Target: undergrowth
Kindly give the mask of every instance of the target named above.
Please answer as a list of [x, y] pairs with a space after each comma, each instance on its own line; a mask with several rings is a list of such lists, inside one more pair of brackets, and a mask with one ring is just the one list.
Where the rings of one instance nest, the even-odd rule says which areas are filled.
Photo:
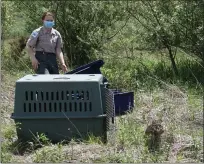
[[[1, 111], [4, 121], [1, 127], [2, 140], [1, 141], [1, 159], [3, 163], [10, 162], [28, 162], [43, 163], [50, 162], [54, 163], [65, 162], [100, 162], [127, 163], [138, 162], [142, 163], [151, 162], [183, 162], [187, 161], [202, 162], [202, 135], [202, 101], [203, 67], [199, 62], [191, 59], [183, 60], [182, 56], [177, 58], [177, 64], [179, 72], [179, 76], [174, 75], [170, 64], [167, 60], [163, 61], [156, 58], [149, 59], [147, 54], [139, 57], [136, 55], [131, 59], [112, 57], [115, 59], [104, 58], [105, 64], [101, 70], [103, 74], [108, 80], [112, 88], [117, 88], [126, 91], [134, 91], [135, 97], [135, 107], [133, 112], [116, 118], [116, 124], [117, 130], [114, 138], [114, 143], [103, 144], [99, 138], [91, 136], [85, 141], [81, 142], [75, 142], [74, 140], [69, 143], [61, 143], [55, 144], [50, 142], [48, 138], [43, 134], [39, 134], [32, 142], [24, 143], [17, 140], [16, 127], [13, 121], [8, 117], [13, 111], [13, 104], [2, 98], [1, 109], [5, 108], [7, 112]], [[29, 59], [23, 60], [18, 60], [17, 65], [8, 55], [3, 63], [2, 80], [2, 96], [9, 98], [8, 92], [11, 88], [13, 95], [14, 93], [15, 81], [24, 75], [33, 73]], [[148, 145], [148, 136], [145, 135], [145, 130], [154, 119], [160, 119], [164, 128], [164, 134], [162, 134], [159, 150], [155, 152], [150, 151]], [[4, 108], [2, 106], [4, 103]]]

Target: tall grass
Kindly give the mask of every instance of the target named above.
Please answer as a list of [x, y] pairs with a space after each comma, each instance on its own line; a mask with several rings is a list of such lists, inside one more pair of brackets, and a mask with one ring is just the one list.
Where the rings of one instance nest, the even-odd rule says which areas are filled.
[[189, 88], [195, 89], [199, 91], [204, 83], [203, 78], [204, 80], [204, 67], [201, 62], [196, 60], [182, 58], [184, 57], [182, 55], [180, 58], [178, 54], [177, 60], [177, 64], [179, 75], [175, 76], [172, 69], [170, 61], [166, 58], [162, 59], [163, 60], [158, 60], [156, 55], [148, 54], [156, 57], [155, 59], [149, 58], [145, 56], [143, 58], [136, 56], [132, 58], [127, 58], [125, 57], [119, 58], [116, 56], [108, 57], [104, 59], [106, 65], [102, 69], [103, 74], [108, 78], [113, 87], [118, 88], [122, 88], [132, 90], [136, 90], [140, 89], [151, 90], [162, 87], [162, 84], [166, 83], [170, 84], [174, 84], [186, 89]]
[[[90, 136], [88, 140], [81, 143], [65, 143], [52, 144], [44, 135], [40, 135], [36, 138], [41, 143], [39, 148], [39, 142], [21, 143], [16, 141], [17, 137], [14, 124], [12, 121], [7, 124], [3, 124], [1, 131], [3, 135], [2, 149], [1, 154], [2, 162], [9, 162], [16, 161], [20, 155], [21, 159], [20, 163], [24, 161], [29, 162], [72, 162], [78, 161], [85, 162], [116, 162], [120, 163], [129, 162], [150, 162], [183, 161], [187, 160], [201, 162], [202, 146], [202, 112], [201, 108], [202, 102], [201, 98], [203, 81], [203, 68], [201, 64], [192, 58], [186, 59], [179, 55], [176, 59], [179, 72], [179, 76], [174, 76], [169, 60], [165, 57], [161, 59], [157, 54], [146, 53], [142, 55], [136, 55], [130, 58], [115, 56], [108, 56], [104, 58], [105, 64], [101, 70], [103, 74], [108, 80], [112, 88], [117, 88], [135, 92], [135, 107], [132, 113], [123, 116], [117, 117], [116, 121], [117, 129], [114, 143], [105, 145], [97, 138]], [[20, 58], [17, 63], [13, 59], [8, 45], [5, 50], [5, 54], [3, 60], [3, 80], [2, 85], [3, 93], [10, 99], [8, 96], [9, 88], [13, 88], [17, 79], [26, 74], [32, 73], [31, 64], [29, 59], [23, 51], [22, 54], [25, 58]], [[150, 152], [148, 148], [148, 138], [145, 134], [145, 130], [154, 119], [161, 119], [166, 133], [162, 134], [161, 146], [159, 150], [155, 152]], [[13, 109], [5, 109], [5, 115], [10, 115]], [[1, 105], [11, 103], [4, 99]], [[177, 150], [173, 150], [177, 146], [181, 148]], [[4, 118], [8, 121], [10, 118]], [[11, 86], [8, 88], [7, 85]]]

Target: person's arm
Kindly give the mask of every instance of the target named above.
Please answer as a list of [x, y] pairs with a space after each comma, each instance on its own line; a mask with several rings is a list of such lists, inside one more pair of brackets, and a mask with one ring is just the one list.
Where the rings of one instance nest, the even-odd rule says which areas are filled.
[[62, 49], [63, 46], [61, 34], [59, 32], [59, 37], [57, 42], [56, 53], [57, 57], [59, 60], [62, 67], [62, 70], [65, 72], [67, 72], [67, 67], [65, 63], [63, 54]]
[[62, 69], [64, 73], [68, 71], [67, 67], [65, 63], [63, 54], [61, 50], [61, 48], [57, 48], [56, 53], [57, 57], [59, 60], [61, 64]]
[[35, 57], [35, 51], [34, 51], [32, 46], [31, 48], [31, 46], [27, 44], [26, 47], [27, 52], [31, 59]]
[[31, 59], [32, 65], [35, 71], [38, 67], [38, 63], [39, 64], [35, 56], [35, 53], [34, 48], [36, 44], [38, 35], [38, 31], [33, 31], [28, 40], [26, 44], [26, 48], [27, 52]]
[[56, 53], [57, 56], [61, 64], [61, 65], [65, 64], [63, 53], [62, 54], [61, 48], [57, 48]]

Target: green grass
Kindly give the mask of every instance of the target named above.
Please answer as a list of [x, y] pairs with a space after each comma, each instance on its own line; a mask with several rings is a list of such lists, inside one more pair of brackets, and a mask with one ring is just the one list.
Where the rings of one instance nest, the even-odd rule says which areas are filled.
[[[15, 81], [26, 74], [33, 73], [29, 61], [25, 62], [19, 62], [16, 64], [7, 56], [3, 65], [4, 70], [1, 72], [2, 76], [2, 83], [1, 83], [3, 99], [1, 105], [2, 121], [1, 132], [3, 136], [3, 141], [1, 145], [1, 158], [2, 162], [33, 162], [37, 163], [44, 162], [74, 162], [78, 161], [83, 162], [116, 162], [121, 163], [130, 162], [141, 163], [173, 161], [180, 162], [187, 160], [189, 161], [200, 162], [202, 157], [203, 131], [202, 126], [202, 88], [200, 83], [203, 77], [202, 73], [204, 69], [192, 57], [185, 60], [181, 54], [178, 55], [177, 61], [180, 77], [175, 77], [172, 72], [170, 64], [165, 55], [162, 59], [155, 53], [144, 52], [143, 55], [138, 55], [135, 51], [135, 55], [130, 59], [123, 56], [120, 58], [117, 56], [110, 56], [104, 59], [105, 64], [101, 70], [110, 83], [112, 88], [117, 88], [128, 91], [134, 91], [135, 95], [135, 102], [136, 106], [132, 113], [116, 118], [117, 129], [113, 143], [103, 144], [98, 137], [91, 136], [85, 141], [81, 142], [77, 142], [52, 144], [44, 135], [40, 135], [33, 142], [23, 143], [17, 141], [16, 127], [13, 121], [8, 117], [13, 113]], [[161, 119], [165, 131], [161, 137], [161, 145], [159, 150], [153, 153], [148, 150], [148, 138], [145, 134], [146, 127], [155, 119]], [[175, 155], [171, 156], [173, 145], [179, 143], [181, 148]]]
[[106, 63], [102, 70], [105, 76], [107, 76], [112, 83], [113, 83], [114, 87], [119, 87], [119, 88], [123, 87], [136, 90], [136, 89], [140, 88], [148, 90], [153, 89], [156, 87], [160, 87], [166, 83], [170, 84], [174, 84], [180, 87], [183, 87], [188, 90], [192, 88], [200, 92], [201, 88], [201, 84], [203, 84], [204, 75], [203, 74], [204, 68], [201, 63], [202, 62], [193, 58], [184, 60], [183, 54], [178, 54], [176, 59], [177, 61], [177, 65], [179, 73], [179, 77], [175, 76], [172, 70], [171, 64], [167, 56], [163, 56], [160, 60], [154, 53], [152, 55], [151, 53], [137, 54], [137, 50], [132, 58], [127, 58], [123, 56], [119, 58], [118, 55], [109, 56], [105, 61]]

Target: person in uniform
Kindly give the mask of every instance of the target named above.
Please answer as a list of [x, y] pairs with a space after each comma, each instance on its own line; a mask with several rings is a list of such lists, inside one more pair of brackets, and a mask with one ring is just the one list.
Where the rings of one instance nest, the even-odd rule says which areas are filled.
[[67, 72], [67, 67], [64, 61], [62, 50], [63, 45], [62, 40], [61, 34], [55, 29], [53, 28], [54, 24], [54, 17], [53, 13], [49, 12], [45, 12], [42, 17], [43, 24], [44, 25], [34, 30], [27, 41], [26, 45], [29, 56], [30, 56], [33, 68], [37, 74], [45, 74], [47, 70], [50, 74], [59, 74], [59, 71], [57, 62], [57, 58], [58, 58], [61, 64], [63, 72]]

